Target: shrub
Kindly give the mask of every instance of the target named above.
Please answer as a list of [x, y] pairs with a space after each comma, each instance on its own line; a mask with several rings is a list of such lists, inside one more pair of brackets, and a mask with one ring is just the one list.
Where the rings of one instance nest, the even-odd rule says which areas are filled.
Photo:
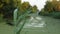
[[59, 19], [60, 19], [60, 12], [54, 12], [52, 15], [52, 17]]

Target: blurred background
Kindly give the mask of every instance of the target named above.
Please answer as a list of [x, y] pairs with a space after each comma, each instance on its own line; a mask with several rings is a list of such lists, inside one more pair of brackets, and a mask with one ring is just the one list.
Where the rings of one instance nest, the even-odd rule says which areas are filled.
[[[20, 19], [19, 23], [18, 23], [18, 26], [17, 29], [19, 29], [19, 27], [21, 27], [22, 24], [24, 22], [24, 20], [26, 20], [24, 26], [21, 31], [20, 34], [60, 34], [60, 27], [59, 26], [60, 26], [60, 0], [0, 0], [0, 34], [14, 34], [14, 30], [15, 28], [14, 27], [15, 26], [15, 23], [14, 23], [14, 12], [15, 12], [15, 10], [17, 11], [17, 16], [16, 17], [22, 16], [21, 15], [24, 15], [21, 19], [20, 18], [17, 18], [17, 19]], [[25, 16], [25, 14], [27, 14], [27, 12], [29, 12], [27, 16]], [[16, 10], [17, 9], [17, 10]], [[25, 18], [25, 19], [24, 19]], [[17, 23], [17, 22], [16, 23]]]

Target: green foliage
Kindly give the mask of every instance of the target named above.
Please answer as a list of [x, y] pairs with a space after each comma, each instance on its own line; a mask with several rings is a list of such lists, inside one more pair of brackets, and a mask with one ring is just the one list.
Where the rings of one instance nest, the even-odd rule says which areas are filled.
[[[17, 7], [17, 4], [16, 5], [17, 1], [16, 0], [0, 0], [0, 14], [3, 14], [2, 18], [5, 19], [7, 22], [9, 21], [9, 22], [12, 22], [13, 19], [13, 12], [14, 12], [14, 10]], [[15, 2], [16, 2], [16, 3]]]
[[46, 12], [42, 12], [41, 10], [40, 15], [47, 16], [55, 18], [60, 19], [60, 12], [50, 12], [52, 13]]
[[57, 11], [60, 11], [60, 2], [58, 1], [52, 2], [54, 1], [50, 2], [47, 1], [45, 7], [44, 5], [44, 10], [49, 12], [53, 11], [51, 12], [55, 11], [53, 12]]
[[51, 2], [46, 2], [46, 6], [45, 4], [44, 9], [45, 11], [49, 11], [49, 12], [53, 10], [53, 6]]
[[60, 5], [60, 2], [58, 1], [54, 2], [46, 2], [46, 4], [42, 10], [41, 9], [40, 15], [53, 17], [55, 18], [59, 18], [60, 20], [60, 7], [59, 9]]
[[54, 12], [53, 14], [52, 12], [52, 17], [59, 19], [60, 19], [60, 12]]
[[32, 8], [32, 13], [38, 12], [36, 11], [38, 10], [36, 5], [35, 4]]
[[27, 2], [21, 3], [21, 0], [0, 0], [0, 13], [3, 14], [3, 18], [7, 18], [5, 19], [10, 20], [8, 19], [13, 20], [13, 13], [16, 8], [18, 8], [18, 15], [22, 15], [23, 14], [29, 9], [32, 11], [30, 12], [34, 12], [33, 13], [37, 11], [37, 6], [33, 6], [33, 7], [28, 3], [30, 2]]
[[12, 11], [17, 7], [15, 7], [13, 2], [15, 1], [12, 0], [0, 0], [0, 13], [4, 14], [11, 13], [12, 13]]
[[4, 14], [13, 12], [16, 7], [18, 7], [19, 11], [18, 13], [22, 13], [22, 15], [25, 11], [26, 10], [30, 9], [31, 7], [32, 12], [36, 12], [37, 8], [38, 7], [34, 6], [33, 7], [28, 3], [30, 2], [27, 2], [21, 3], [21, 0], [0, 0], [0, 13], [3, 13]]
[[21, 11], [22, 12], [24, 12], [30, 8], [30, 6], [29, 2], [25, 2], [21, 4], [20, 12]]
[[21, 3], [21, 6], [19, 7], [19, 11], [18, 14], [24, 14], [26, 10], [30, 9], [31, 10], [31, 14], [32, 13], [38, 12], [36, 11], [38, 10], [36, 4], [35, 6], [31, 6], [29, 2], [25, 2]]

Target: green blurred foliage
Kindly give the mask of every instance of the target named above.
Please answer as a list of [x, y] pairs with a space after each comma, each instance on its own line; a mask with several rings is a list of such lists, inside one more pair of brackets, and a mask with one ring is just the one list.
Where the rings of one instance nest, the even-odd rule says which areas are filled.
[[17, 7], [14, 5], [17, 5], [13, 3], [15, 2], [12, 0], [0, 0], [0, 13], [6, 14], [10, 12], [10, 13]]
[[45, 16], [50, 16], [55, 18], [59, 18], [60, 20], [60, 1], [53, 1], [51, 2], [47, 1], [46, 4], [39, 14]]
[[34, 13], [38, 11], [36, 10], [38, 10], [36, 5], [35, 4], [32, 8], [32, 12]]
[[[17, 3], [19, 2], [18, 0], [0, 0], [0, 14], [2, 14], [2, 18], [8, 22], [9, 21], [9, 22], [12, 22], [13, 19], [13, 13], [16, 7], [17, 8]], [[1, 15], [0, 16], [1, 16]], [[2, 19], [1, 19], [2, 20]]]
[[20, 11], [22, 13], [29, 9], [31, 7], [29, 3], [30, 2], [25, 2], [21, 4]]
[[19, 14], [23, 14], [28, 10], [30, 9], [31, 13], [37, 12], [37, 9], [38, 11], [36, 4], [35, 6], [31, 6], [29, 2], [25, 2], [21, 3], [21, 0], [0, 0], [0, 14], [4, 15], [3, 16], [3, 18], [12, 19], [13, 19], [13, 14], [14, 10], [18, 7], [18, 12]]
[[60, 11], [60, 1], [56, 1], [48, 2], [47, 0], [45, 7], [43, 8], [49, 12], [54, 11]]
[[[36, 5], [32, 6], [31, 6], [29, 2], [24, 2], [22, 3], [21, 4], [19, 8], [18, 6], [19, 10], [18, 13], [23, 14], [28, 10], [29, 12], [30, 10], [32, 14], [33, 13], [37, 12], [37, 10], [38, 10]], [[18, 5], [19, 7], [19, 4]]]
[[36, 5], [32, 7], [29, 3], [30, 2], [27, 2], [21, 3], [21, 0], [0, 0], [0, 13], [4, 13], [2, 14], [7, 13], [13, 11], [17, 6], [20, 12], [24, 12], [24, 11], [29, 9], [30, 8], [31, 8], [32, 12], [36, 12], [37, 10], [37, 6]]

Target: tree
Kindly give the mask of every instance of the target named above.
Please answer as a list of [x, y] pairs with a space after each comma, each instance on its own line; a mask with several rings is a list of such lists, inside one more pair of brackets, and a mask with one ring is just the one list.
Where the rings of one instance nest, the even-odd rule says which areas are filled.
[[47, 1], [45, 7], [44, 5], [44, 10], [49, 12], [53, 11], [53, 4], [52, 3]]
[[34, 13], [38, 11], [36, 10], [38, 10], [36, 5], [35, 4], [32, 8], [32, 12]]
[[53, 1], [51, 2], [47, 1], [45, 6], [44, 7], [45, 11], [51, 12], [55, 11], [53, 12], [60, 11], [60, 1]]
[[0, 13], [3, 14], [3, 18], [11, 21], [12, 19], [13, 21], [13, 13], [15, 9], [16, 7], [17, 9], [17, 1], [15, 0], [0, 0]]
[[29, 9], [31, 6], [29, 3], [30, 2], [24, 2], [20, 5], [19, 10], [19, 12], [17, 12], [21, 14], [25, 13], [25, 11]]

